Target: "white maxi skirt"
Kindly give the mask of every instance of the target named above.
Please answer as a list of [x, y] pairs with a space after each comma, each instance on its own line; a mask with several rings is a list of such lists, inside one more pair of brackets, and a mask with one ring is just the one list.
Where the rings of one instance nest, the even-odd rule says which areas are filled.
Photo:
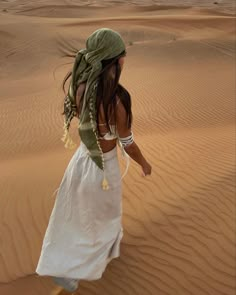
[[106, 176], [110, 187], [109, 190], [103, 190], [101, 186], [103, 178], [103, 172], [88, 155], [88, 150], [85, 145], [81, 142], [71, 159], [66, 169], [58, 190], [44, 238], [40, 256], [36, 270], [36, 273], [42, 276], [52, 276], [77, 279], [94, 280], [100, 279], [108, 263], [114, 258], [120, 257], [120, 243], [123, 236], [122, 217], [122, 184], [117, 153], [117, 146], [109, 152], [104, 153], [105, 166]]

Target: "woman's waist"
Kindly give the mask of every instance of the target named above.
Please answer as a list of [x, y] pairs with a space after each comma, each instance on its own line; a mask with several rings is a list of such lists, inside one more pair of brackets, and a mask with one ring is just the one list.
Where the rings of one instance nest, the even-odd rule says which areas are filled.
[[105, 140], [101, 139], [103, 140], [99, 140], [99, 144], [101, 148], [101, 149], [104, 154], [114, 149], [117, 145], [117, 139], [109, 140]]
[[[114, 146], [110, 148], [112, 149], [107, 151], [106, 152], [102, 151], [104, 159], [105, 160], [107, 160], [112, 158], [117, 157], [117, 145]], [[100, 150], [99, 149], [97, 150], [89, 150], [85, 144], [81, 141], [79, 146], [81, 150], [89, 155], [91, 155], [100, 154]]]

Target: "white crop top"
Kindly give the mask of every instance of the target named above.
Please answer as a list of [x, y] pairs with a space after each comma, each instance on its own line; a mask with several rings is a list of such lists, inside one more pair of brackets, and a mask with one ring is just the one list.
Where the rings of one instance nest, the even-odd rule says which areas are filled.
[[[117, 134], [115, 129], [116, 129], [114, 124], [109, 124], [109, 125], [111, 132], [112, 133], [108, 132], [103, 135], [98, 137], [100, 139], [107, 140], [111, 140], [118, 139], [120, 144], [124, 147], [129, 145], [130, 144], [134, 141], [133, 137], [133, 133], [131, 130], [131, 135], [128, 136], [124, 138], [120, 138], [118, 134]], [[104, 123], [100, 123], [99, 126], [103, 126], [107, 124]], [[120, 102], [120, 99], [118, 99], [117, 104]], [[109, 121], [110, 123], [110, 120]]]
[[[111, 125], [113, 124], [109, 125], [110, 129], [111, 129], [111, 133], [109, 132], [105, 133], [104, 135], [99, 137], [99, 139], [109, 140], [113, 140], [118, 138], [118, 134], [116, 134], [115, 129], [115, 125]], [[101, 125], [106, 125], [104, 124], [98, 124]]]

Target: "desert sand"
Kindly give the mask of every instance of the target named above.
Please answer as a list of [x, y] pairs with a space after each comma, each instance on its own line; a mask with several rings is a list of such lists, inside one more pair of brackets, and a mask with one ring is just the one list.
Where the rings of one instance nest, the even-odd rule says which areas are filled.
[[[120, 82], [130, 91], [132, 96], [134, 119], [133, 130], [136, 141], [153, 167], [152, 176], [142, 178], [140, 168], [133, 160], [123, 183], [123, 219], [124, 235], [121, 245], [121, 256], [111, 261], [100, 280], [91, 282], [81, 281], [79, 295], [234, 295], [236, 291], [235, 236], [235, 104], [235, 1], [220, 1], [216, 4], [207, 0], [200, 7], [197, 1], [116, 1], [6, 0], [0, 3], [0, 174], [0, 295], [48, 295], [55, 287], [50, 279], [35, 274], [43, 238], [55, 198], [54, 192], [59, 185], [65, 169], [74, 151], [65, 149], [61, 140], [63, 123], [62, 109], [64, 96], [61, 87], [62, 79], [72, 65], [73, 59], [63, 58], [59, 49], [68, 42], [79, 49], [84, 48], [87, 37], [97, 28], [108, 27], [119, 31], [127, 44], [127, 55]], [[71, 128], [73, 139], [79, 143], [77, 128], [78, 121], [74, 119]], [[124, 169], [124, 162], [121, 158], [121, 168]]]

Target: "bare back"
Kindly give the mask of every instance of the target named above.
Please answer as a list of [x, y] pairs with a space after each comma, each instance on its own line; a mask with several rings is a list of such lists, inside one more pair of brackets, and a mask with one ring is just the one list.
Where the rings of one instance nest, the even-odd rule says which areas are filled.
[[[101, 104], [100, 106], [98, 118], [98, 122], [100, 129], [101, 134], [104, 134], [108, 132], [109, 131], [105, 125], [105, 117], [103, 105]], [[107, 140], [103, 139], [99, 139], [99, 141], [101, 148], [104, 153], [109, 151], [113, 149], [116, 145], [117, 139]], [[76, 101], [77, 109], [79, 109], [79, 103], [82, 96], [84, 92], [86, 84], [85, 83], [81, 83], [83, 84], [80, 84], [77, 90], [76, 97]], [[110, 123], [110, 124], [114, 124], [114, 116], [110, 118], [109, 117]]]

